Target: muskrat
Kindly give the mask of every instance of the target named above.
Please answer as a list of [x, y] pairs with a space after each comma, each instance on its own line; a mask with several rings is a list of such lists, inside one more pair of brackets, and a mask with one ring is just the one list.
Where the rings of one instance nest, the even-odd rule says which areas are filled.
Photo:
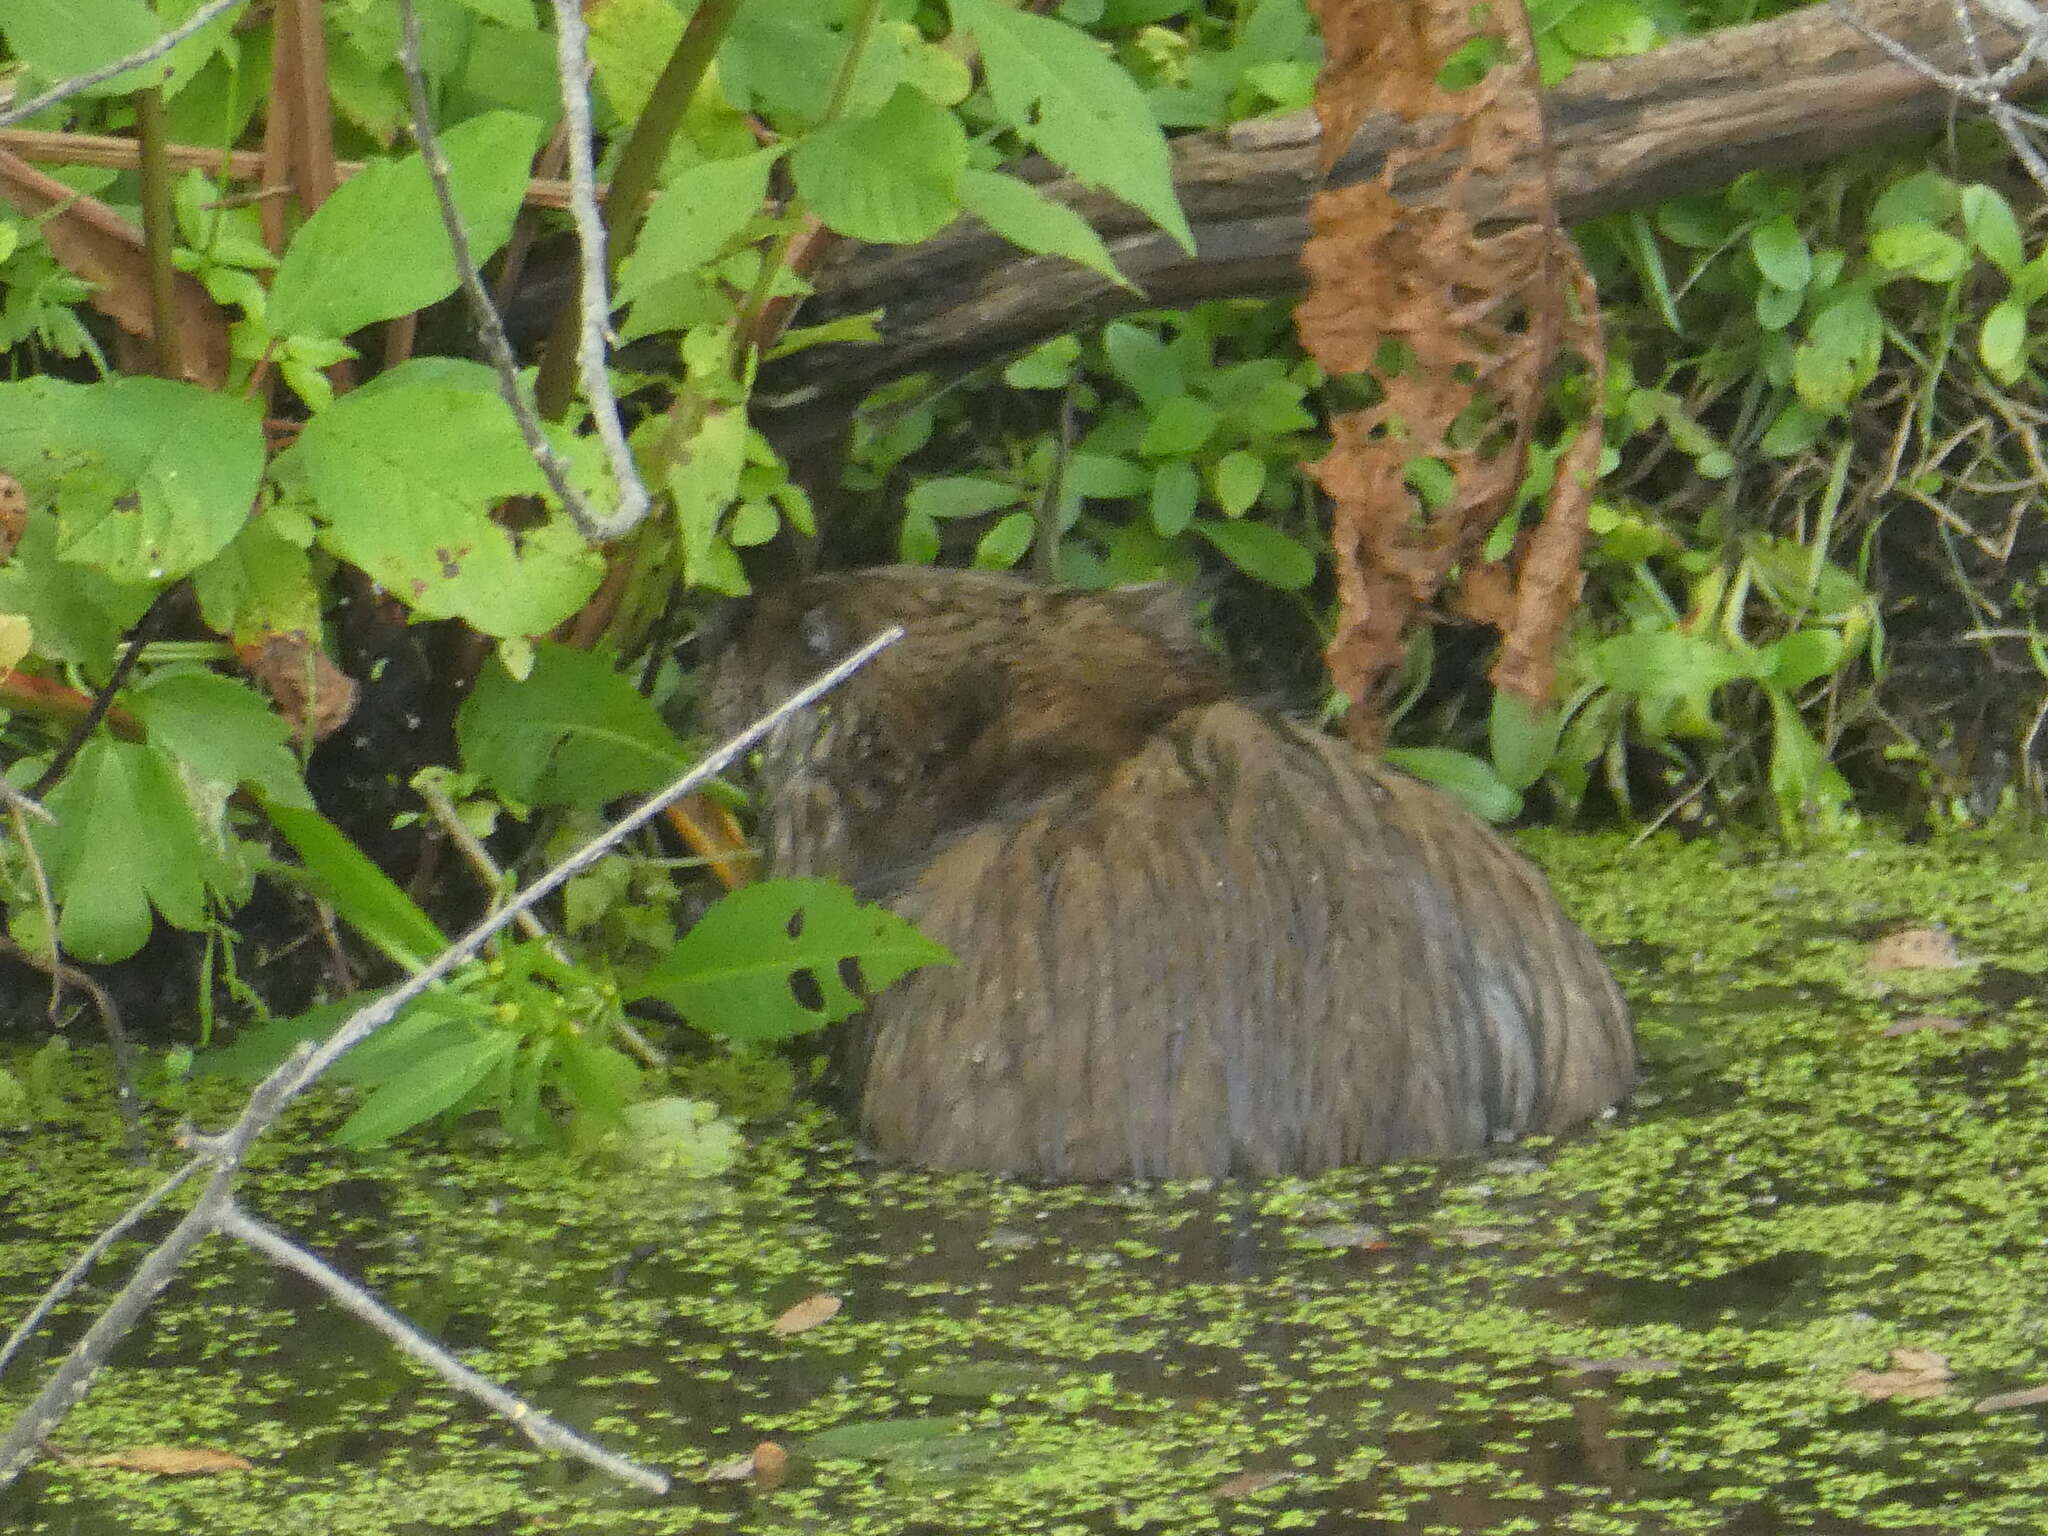
[[1631, 1017], [1610, 973], [1530, 862], [1443, 793], [1234, 695], [1175, 588], [1061, 592], [1006, 574], [903, 567], [813, 577], [753, 600], [711, 675], [708, 711], [719, 726], [741, 722], [880, 629], [901, 623], [907, 634], [825, 702], [779, 728], [759, 752], [763, 840], [772, 873], [833, 875], [910, 917], [958, 955], [958, 966], [925, 968], [886, 991], [843, 1033], [837, 1053], [860, 1131], [883, 1152], [925, 1165], [1067, 1179], [1297, 1173], [1354, 1163], [1460, 1156], [1519, 1133], [1559, 1131], [1619, 1101], [1637, 1077]]

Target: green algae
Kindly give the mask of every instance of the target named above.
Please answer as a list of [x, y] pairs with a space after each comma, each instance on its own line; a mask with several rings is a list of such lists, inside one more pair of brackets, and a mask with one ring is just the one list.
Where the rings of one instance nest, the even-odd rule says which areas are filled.
[[[1735, 844], [1542, 837], [1530, 844], [1616, 964], [1639, 1007], [1649, 1078], [1637, 1105], [1588, 1132], [1447, 1169], [1371, 1169], [1259, 1184], [1055, 1190], [871, 1165], [820, 1112], [796, 1111], [717, 1183], [409, 1141], [359, 1158], [282, 1140], [255, 1159], [248, 1204], [358, 1273], [480, 1368], [619, 1450], [679, 1474], [668, 1499], [629, 1495], [550, 1457], [397, 1360], [381, 1341], [246, 1254], [209, 1244], [58, 1435], [80, 1455], [137, 1444], [218, 1445], [257, 1463], [245, 1474], [177, 1481], [47, 1462], [13, 1495], [23, 1532], [782, 1532], [1441, 1531], [1616, 1533], [2044, 1529], [2048, 1475], [2039, 1410], [1976, 1412], [1984, 1396], [2048, 1382], [2048, 1051], [2036, 1050], [2048, 987], [2048, 844], [1987, 835], [1789, 855]], [[78, 1096], [76, 1119], [10, 1137], [0, 1176], [0, 1317], [10, 1316], [145, 1179], [108, 1156], [92, 1098]], [[1870, 970], [1870, 944], [1885, 932], [1939, 922], [1969, 963], [1938, 977]], [[1851, 1384], [1898, 1348], [1939, 1352], [1955, 1375], [1937, 1397], [1870, 1399]], [[770, 1438], [794, 1452], [787, 1480], [772, 1489], [707, 1481], [705, 1473]], [[773, 1319], [820, 1291], [844, 1299], [829, 1323], [785, 1338]], [[1960, 1028], [1885, 1033], [1934, 1007]], [[25, 1401], [33, 1368], [17, 1367], [0, 1407]], [[342, 1112], [327, 1104], [298, 1117], [313, 1132]]]

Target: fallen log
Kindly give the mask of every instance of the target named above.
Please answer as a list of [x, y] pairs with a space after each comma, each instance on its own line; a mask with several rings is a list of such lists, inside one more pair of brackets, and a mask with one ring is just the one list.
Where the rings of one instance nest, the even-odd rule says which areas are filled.
[[[1128, 291], [1069, 261], [1026, 256], [969, 217], [914, 248], [847, 246], [813, 277], [819, 292], [802, 310], [803, 324], [880, 308], [882, 344], [816, 346], [768, 366], [756, 404], [764, 427], [788, 449], [830, 436], [869, 389], [911, 372], [951, 375], [1135, 309], [1181, 307], [1211, 298], [1295, 292], [1310, 200], [1322, 185], [1346, 185], [1376, 176], [1401, 126], [1385, 115], [1367, 117], [1325, 178], [1317, 119], [1305, 112], [1175, 140], [1175, 183], [1198, 242], [1192, 257], [1123, 202], [1039, 170], [1043, 189], [1090, 220], [1138, 291]], [[1721, 184], [1747, 169], [1824, 161], [1850, 150], [1929, 133], [1958, 110], [1944, 85], [1892, 58], [1824, 5], [1780, 18], [1722, 31], [1633, 57], [1583, 65], [1544, 98], [1560, 212], [1572, 222]], [[1971, 74], [1970, 51], [1945, 0], [1862, 0], [1855, 9], [1866, 23], [1940, 70]], [[1995, 69], [2021, 54], [2021, 34], [1983, 14], [1976, 25], [1985, 68]], [[2048, 58], [2032, 60], [2006, 92], [2015, 97], [2048, 85]], [[1397, 188], [1409, 201], [1426, 202], [1448, 165]], [[1513, 215], [1505, 201], [1478, 212]]]

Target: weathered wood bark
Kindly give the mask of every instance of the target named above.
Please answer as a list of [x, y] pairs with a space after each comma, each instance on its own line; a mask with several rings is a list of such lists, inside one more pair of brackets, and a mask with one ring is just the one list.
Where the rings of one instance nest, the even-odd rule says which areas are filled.
[[[1046, 189], [1089, 219], [1140, 291], [1132, 294], [1067, 261], [1027, 258], [970, 218], [916, 248], [853, 247], [817, 277], [819, 293], [804, 310], [804, 322], [882, 308], [883, 345], [815, 347], [769, 368], [759, 402], [766, 427], [788, 447], [833, 433], [863, 394], [888, 379], [924, 369], [949, 374], [1008, 355], [1048, 337], [1139, 308], [1178, 307], [1210, 298], [1293, 291], [1310, 198], [1323, 183], [1316, 119], [1306, 112], [1176, 141], [1176, 186], [1199, 242], [1193, 258], [1124, 204], [1061, 179]], [[1952, 98], [1932, 81], [1892, 60], [1821, 5], [1807, 11], [1673, 45], [1648, 55], [1583, 66], [1546, 98], [1560, 210], [1573, 222], [1721, 183], [1747, 168], [1824, 160], [1856, 147], [1930, 132], [1956, 108]], [[1967, 72], [1969, 50], [1955, 32], [1947, 0], [1860, 0], [1856, 8], [1869, 24], [1944, 70]], [[1368, 118], [1327, 179], [1341, 186], [1377, 175], [1398, 125]], [[1986, 60], [1994, 68], [2019, 53], [2018, 34], [1982, 15], [1978, 33]], [[2038, 60], [2013, 93], [2048, 86], [2048, 60]], [[1420, 178], [1403, 195], [1426, 202], [1434, 188]]]

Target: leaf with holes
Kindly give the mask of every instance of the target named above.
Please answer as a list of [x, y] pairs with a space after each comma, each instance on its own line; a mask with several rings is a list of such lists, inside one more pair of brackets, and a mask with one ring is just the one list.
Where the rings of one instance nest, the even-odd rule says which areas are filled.
[[787, 1038], [844, 1020], [865, 1007], [868, 998], [918, 966], [953, 963], [953, 955], [902, 918], [877, 905], [861, 904], [843, 885], [824, 879], [789, 879], [746, 886], [720, 899], [662, 961], [627, 990], [631, 997], [657, 997], [682, 1013], [694, 1027], [731, 1039], [753, 1041]]

